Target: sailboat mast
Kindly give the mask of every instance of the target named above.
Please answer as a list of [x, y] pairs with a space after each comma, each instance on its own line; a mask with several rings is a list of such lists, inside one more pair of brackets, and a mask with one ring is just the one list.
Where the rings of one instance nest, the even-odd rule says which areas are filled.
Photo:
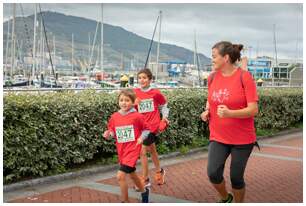
[[[23, 40], [21, 39], [18, 45], [18, 40], [17, 43], [17, 47], [18, 49], [17, 54], [20, 61], [23, 59], [22, 52], [23, 44]], [[23, 66], [23, 64], [21, 64], [21, 67], [20, 67], [23, 72], [24, 77], [26, 77], [26, 72]]]
[[43, 28], [42, 19], [41, 22], [41, 35], [42, 49], [42, 67], [41, 72], [44, 72], [45, 64], [45, 42], [43, 36]]
[[88, 33], [88, 59], [89, 61], [91, 50], [91, 35], [89, 31]]
[[12, 36], [12, 42], [11, 57], [11, 65], [10, 76], [13, 77], [13, 68], [15, 65], [15, 48], [16, 44], [15, 39], [15, 24], [16, 8], [16, 4], [13, 4], [13, 18], [12, 29], [12, 33], [11, 38]]
[[296, 44], [295, 59], [295, 64], [299, 63], [298, 62], [298, 44], [299, 30], [299, 24], [297, 23], [299, 23], [298, 19], [298, 15], [297, 13], [296, 26]]
[[162, 15], [162, 11], [159, 11], [159, 18], [160, 16], [159, 21], [159, 34], [157, 48], [157, 55], [156, 60], [157, 58], [156, 63], [156, 75], [155, 79], [157, 79], [154, 81], [157, 81], [158, 77], [159, 61], [160, 45], [161, 29]]
[[[49, 59], [51, 66], [53, 76], [55, 76], [55, 72], [53, 68], [52, 56], [51, 53], [48, 42], [47, 34], [45, 26], [43, 17], [43, 13], [42, 13], [40, 4], [38, 4], [40, 12], [40, 16], [42, 21], [44, 31], [44, 35], [47, 48], [49, 56]], [[55, 78], [55, 86], [57, 86], [57, 82]], [[52, 83], [51, 86], [52, 88]]]
[[198, 71], [199, 86], [201, 87], [201, 78], [200, 74], [199, 61], [197, 54], [197, 50], [196, 35], [196, 31], [194, 31], [194, 42], [195, 46], [194, 57], [194, 62]]
[[196, 66], [196, 32], [194, 29], [194, 52], [193, 61], [195, 68]]
[[5, 62], [5, 66], [4, 71], [7, 72], [8, 58], [9, 48], [9, 44], [10, 30], [10, 18], [8, 21], [7, 39], [6, 40], [6, 51]]
[[121, 53], [121, 70], [124, 71], [124, 58], [122, 50]]
[[[276, 37], [275, 30], [276, 26], [277, 25], [273, 24], [273, 30], [274, 42], [275, 56], [275, 66], [278, 66], [277, 58], [277, 54], [276, 41]], [[272, 86], [274, 86], [274, 70], [272, 66]]]
[[40, 28], [39, 45], [39, 53], [38, 51], [40, 58], [38, 71], [35, 73], [40, 73], [42, 70], [42, 57], [43, 59], [42, 50], [42, 25], [40, 21], [38, 24], [39, 29]]
[[[55, 35], [53, 35], [53, 51], [54, 65], [54, 69], [56, 69], [56, 59], [55, 56], [56, 58], [56, 53], [55, 40]], [[50, 76], [52, 74], [52, 70], [50, 70]]]
[[159, 15], [156, 21], [156, 24], [155, 25], [153, 34], [150, 44], [147, 56], [145, 63], [144, 68], [147, 68], [148, 62], [150, 55], [151, 50], [154, 38], [157, 26], [159, 19]]
[[96, 39], [98, 31], [99, 22], [97, 21], [96, 29], [93, 42], [92, 48], [89, 61], [89, 67], [91, 67], [92, 60], [95, 47], [96, 41]]
[[37, 6], [35, 3], [35, 7], [34, 22], [34, 26], [33, 24], [34, 29], [32, 30], [34, 30], [33, 43], [33, 57], [32, 72], [32, 79], [33, 81], [36, 69], [36, 31], [37, 15]]
[[74, 35], [72, 32], [72, 55], [71, 64], [72, 68], [71, 66], [72, 74], [73, 76], [74, 66]]
[[103, 54], [104, 52], [103, 47], [104, 41], [103, 37], [104, 38], [103, 34], [104, 30], [103, 15], [103, 4], [101, 4], [101, 45], [100, 56], [101, 54], [100, 59], [100, 64], [102, 72], [102, 81], [104, 78], [104, 68], [103, 61], [104, 63], [104, 58]]

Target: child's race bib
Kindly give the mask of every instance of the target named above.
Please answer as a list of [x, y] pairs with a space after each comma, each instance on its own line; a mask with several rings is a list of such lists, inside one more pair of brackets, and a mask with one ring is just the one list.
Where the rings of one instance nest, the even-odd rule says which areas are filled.
[[151, 112], [154, 111], [154, 107], [153, 98], [149, 99], [147, 99], [141, 100], [139, 104], [138, 105], [138, 112], [141, 113]]
[[128, 142], [135, 141], [135, 138], [133, 125], [129, 125], [127, 126], [117, 127], [115, 128], [116, 132], [117, 140], [118, 143], [124, 143]]

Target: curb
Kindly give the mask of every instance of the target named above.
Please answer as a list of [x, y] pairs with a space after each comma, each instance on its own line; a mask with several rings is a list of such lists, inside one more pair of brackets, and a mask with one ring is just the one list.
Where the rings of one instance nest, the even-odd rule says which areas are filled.
[[[71, 172], [52, 176], [39, 178], [31, 180], [28, 180], [20, 182], [7, 185], [3, 185], [3, 192], [9, 192], [15, 190], [22, 189], [28, 187], [34, 186], [40, 184], [44, 184], [57, 182], [69, 179], [91, 175], [104, 172], [108, 172], [114, 170], [118, 168], [118, 164], [112, 164], [114, 165], [109, 165], [90, 168], [75, 172]], [[168, 154], [158, 156], [160, 160], [164, 159], [163, 160], [181, 156], [188, 156], [199, 152], [206, 151], [208, 150], [208, 146], [204, 146], [204, 147], [197, 148], [189, 150], [187, 153], [183, 154], [179, 152], [175, 152]], [[303, 131], [303, 129], [301, 128], [294, 128], [294, 129], [283, 131], [273, 135], [263, 136], [259, 136], [258, 139], [260, 140], [266, 138], [273, 138], [279, 136], [281, 136], [298, 132]], [[137, 165], [140, 165], [140, 161], [138, 159]], [[151, 159], [149, 159], [149, 162], [151, 162]]]
[[119, 166], [116, 164], [112, 165], [109, 165], [101, 167], [96, 167], [75, 172], [70, 172], [62, 174], [51, 176], [39, 178], [31, 180], [28, 180], [3, 186], [3, 192], [9, 192], [14, 190], [23, 189], [23, 188], [35, 186], [39, 184], [44, 184], [57, 182], [61, 181], [78, 177], [86, 176], [95, 174], [97, 173], [110, 171], [115, 169]]
[[279, 132], [276, 134], [264, 136], [258, 136], [257, 139], [260, 140], [266, 138], [271, 138], [275, 137], [282, 136], [298, 132], [303, 132], [303, 128], [294, 128], [292, 129]]

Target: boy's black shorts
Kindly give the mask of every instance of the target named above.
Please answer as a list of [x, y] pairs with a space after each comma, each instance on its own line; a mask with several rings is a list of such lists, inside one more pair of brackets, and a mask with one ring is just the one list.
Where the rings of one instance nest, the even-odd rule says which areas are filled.
[[150, 132], [147, 138], [143, 141], [143, 145], [148, 146], [149, 146], [154, 143], [158, 140], [158, 136], [155, 134]]
[[124, 172], [128, 174], [132, 173], [136, 171], [136, 167], [132, 167], [122, 164], [120, 164], [120, 166], [119, 170]]

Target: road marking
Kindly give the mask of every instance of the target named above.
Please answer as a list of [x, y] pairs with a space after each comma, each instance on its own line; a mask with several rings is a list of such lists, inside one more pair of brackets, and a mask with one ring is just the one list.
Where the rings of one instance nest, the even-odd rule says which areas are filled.
[[274, 159], [285, 160], [294, 161], [301, 162], [303, 161], [302, 158], [296, 158], [281, 156], [277, 155], [273, 155], [264, 153], [260, 153], [254, 152], [256, 153], [252, 153], [252, 157], [253, 156], [265, 157]]
[[[120, 187], [116, 186], [103, 184], [99, 183], [86, 183], [78, 185], [81, 187], [85, 187], [91, 189], [107, 192], [119, 195], [121, 194]], [[192, 203], [192, 201], [190, 201], [182, 199], [172, 197], [158, 194], [155, 194], [151, 192], [149, 198], [150, 202], [169, 203]], [[139, 192], [135, 192], [133, 189], [129, 189], [129, 197], [140, 199], [140, 194]]]
[[260, 146], [268, 147], [272, 147], [285, 149], [289, 149], [302, 151], [304, 149], [300, 147], [295, 147], [282, 145], [270, 144], [260, 144]]

